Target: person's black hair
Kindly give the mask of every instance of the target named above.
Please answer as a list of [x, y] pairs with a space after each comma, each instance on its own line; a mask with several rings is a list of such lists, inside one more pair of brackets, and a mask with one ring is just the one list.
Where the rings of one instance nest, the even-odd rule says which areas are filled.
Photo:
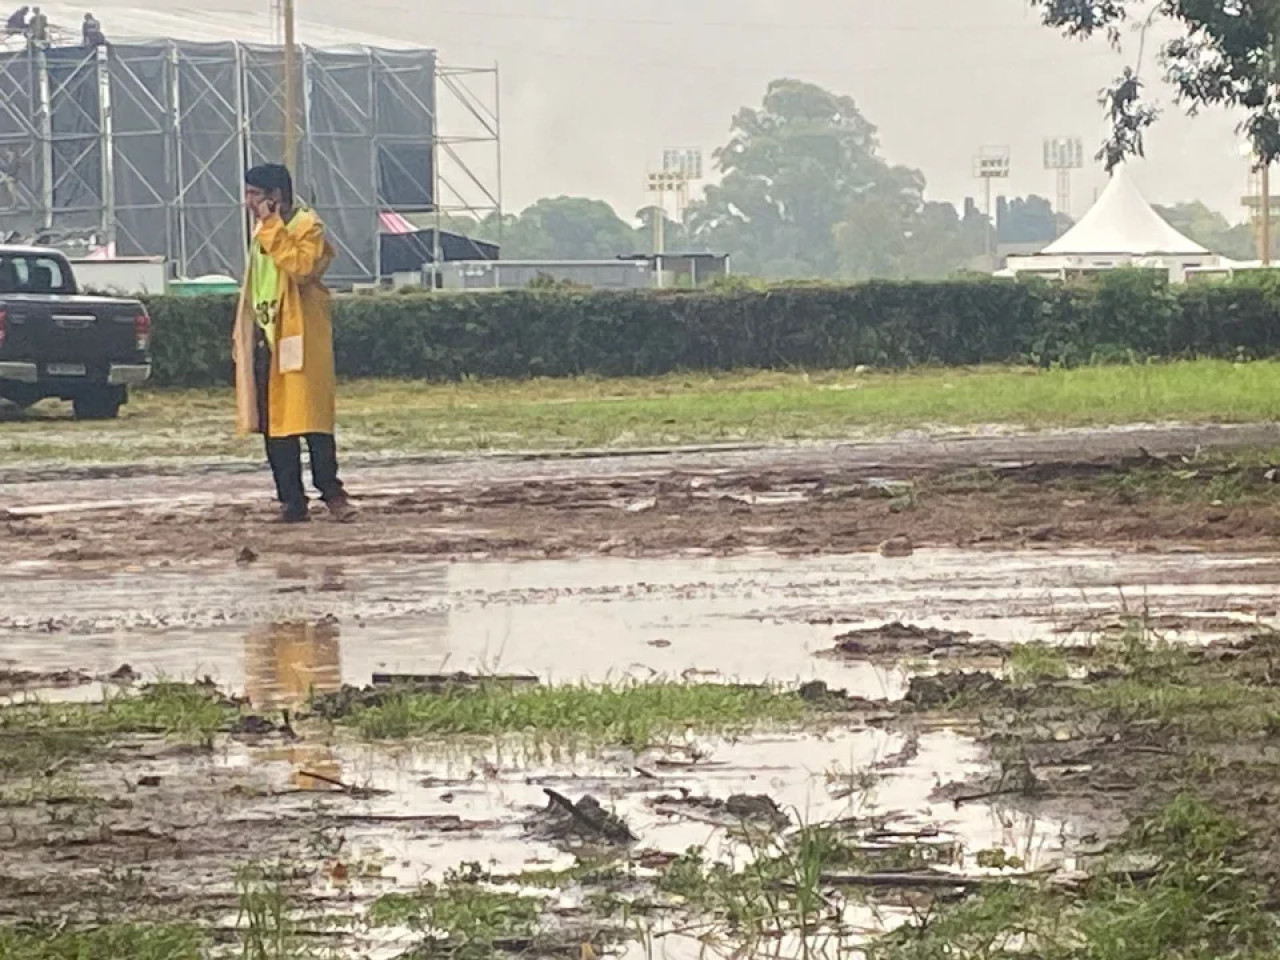
[[281, 164], [273, 164], [269, 163], [256, 166], [251, 168], [246, 172], [245, 181], [247, 185], [265, 191], [280, 191], [285, 204], [292, 205], [294, 200], [292, 177], [287, 167]]

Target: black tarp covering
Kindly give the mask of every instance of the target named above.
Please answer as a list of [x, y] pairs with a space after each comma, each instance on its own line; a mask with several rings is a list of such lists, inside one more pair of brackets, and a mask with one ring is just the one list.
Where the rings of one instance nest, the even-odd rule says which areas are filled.
[[[381, 239], [380, 272], [382, 276], [419, 270], [423, 266], [431, 263], [434, 257], [434, 230], [426, 229], [403, 235], [383, 235]], [[499, 246], [441, 230], [441, 256], [443, 261], [476, 260], [497, 260], [499, 256]]]

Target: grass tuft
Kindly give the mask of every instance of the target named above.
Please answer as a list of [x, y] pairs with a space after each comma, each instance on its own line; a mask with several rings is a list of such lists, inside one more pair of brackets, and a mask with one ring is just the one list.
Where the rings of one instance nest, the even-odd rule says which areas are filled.
[[182, 924], [162, 925], [120, 923], [107, 925], [89, 930], [68, 930], [54, 926], [27, 925], [0, 928], [0, 960], [133, 960], [208, 960], [210, 945], [206, 935], [196, 927]]
[[509, 941], [529, 941], [540, 931], [546, 904], [540, 898], [492, 889], [484, 885], [485, 875], [478, 864], [469, 864], [448, 873], [442, 884], [426, 884], [413, 894], [387, 894], [375, 901], [368, 912], [368, 921], [372, 927], [403, 927], [449, 940], [448, 949], [423, 952], [422, 956], [448, 953], [452, 956], [492, 956], [496, 945], [506, 941], [509, 949], [513, 946]]
[[77, 703], [27, 702], [0, 707], [0, 767], [10, 773], [46, 771], [106, 749], [113, 737], [134, 734], [151, 734], [207, 744], [237, 716], [239, 710], [206, 686], [176, 683], [157, 683], [135, 694], [112, 695], [99, 702]]
[[389, 740], [473, 735], [484, 737], [522, 735], [534, 738], [646, 747], [662, 737], [685, 732], [723, 733], [747, 730], [760, 725], [794, 723], [804, 718], [809, 710], [797, 694], [757, 687], [660, 682], [627, 684], [611, 687], [572, 685], [525, 688], [493, 686], [435, 694], [395, 693], [376, 705], [358, 705], [342, 720], [366, 738]]

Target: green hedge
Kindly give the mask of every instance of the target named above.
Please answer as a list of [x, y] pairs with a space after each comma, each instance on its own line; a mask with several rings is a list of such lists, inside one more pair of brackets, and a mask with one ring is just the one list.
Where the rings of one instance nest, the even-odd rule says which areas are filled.
[[[959, 365], [1011, 361], [1070, 365], [1125, 357], [1264, 356], [1280, 354], [1280, 282], [1267, 276], [1174, 288], [1146, 271], [1118, 271], [1084, 284], [974, 280], [929, 283], [873, 282], [852, 286], [783, 286], [761, 291], [603, 293], [557, 291], [341, 297], [335, 303], [336, 354], [340, 376], [446, 380], [473, 377], [654, 375], [677, 370], [722, 370], [738, 368], [839, 368], [865, 364], [886, 369], [929, 364]], [[232, 298], [153, 298], [156, 382], [161, 385], [199, 386], [230, 383], [229, 351]]]

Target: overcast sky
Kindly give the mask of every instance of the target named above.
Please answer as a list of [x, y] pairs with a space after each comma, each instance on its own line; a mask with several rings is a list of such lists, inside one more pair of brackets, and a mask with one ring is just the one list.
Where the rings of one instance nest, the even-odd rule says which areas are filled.
[[[1041, 141], [1047, 135], [1080, 135], [1091, 158], [1104, 131], [1097, 91], [1136, 55], [1136, 35], [1119, 58], [1102, 41], [1072, 42], [1040, 26], [1024, 0], [547, 0], [297, 0], [304, 42], [309, 24], [396, 37], [436, 47], [448, 64], [501, 64], [504, 198], [507, 209], [519, 209], [540, 196], [566, 194], [602, 197], [628, 216], [644, 204], [643, 174], [659, 162], [664, 146], [716, 147], [725, 141], [732, 114], [743, 105], [758, 103], [769, 80], [785, 76], [808, 80], [853, 97], [880, 132], [885, 158], [924, 170], [932, 197], [957, 202], [981, 191], [972, 178], [972, 157], [982, 145], [1007, 145], [1013, 153], [1008, 193], [1054, 196], [1054, 176], [1042, 170]], [[1173, 105], [1167, 87], [1153, 91], [1167, 110], [1134, 177], [1152, 202], [1201, 199], [1237, 220], [1247, 179], [1232, 118], [1219, 111], [1188, 119]], [[1074, 177], [1073, 215], [1082, 214], [1105, 179], [1095, 161]], [[203, 9], [260, 18], [271, 0], [206, 0]], [[142, 5], [136, 0], [104, 0], [102, 14], [113, 4]], [[191, 1], [156, 2], [157, 6], [183, 8]]]

